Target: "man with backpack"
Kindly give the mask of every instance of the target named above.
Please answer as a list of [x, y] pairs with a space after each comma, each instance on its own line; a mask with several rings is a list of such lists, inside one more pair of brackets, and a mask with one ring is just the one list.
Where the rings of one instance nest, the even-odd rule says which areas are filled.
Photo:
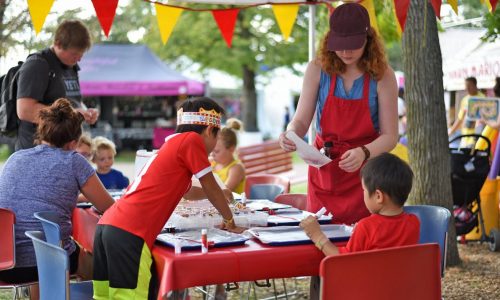
[[87, 109], [81, 101], [80, 87], [78, 77], [78, 63], [83, 55], [91, 46], [90, 32], [82, 22], [75, 20], [66, 20], [59, 25], [56, 31], [54, 41], [52, 46], [29, 56], [20, 68], [17, 80], [17, 98], [16, 105], [19, 124], [15, 149], [19, 150], [33, 147], [39, 111], [62, 97], [70, 99], [74, 108], [82, 114], [88, 124], [94, 124], [98, 117], [98, 111], [94, 109]]

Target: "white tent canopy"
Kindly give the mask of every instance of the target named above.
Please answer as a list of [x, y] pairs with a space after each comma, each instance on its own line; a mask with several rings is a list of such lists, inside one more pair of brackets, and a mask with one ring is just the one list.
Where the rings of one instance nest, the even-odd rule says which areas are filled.
[[472, 76], [477, 78], [479, 88], [484, 88], [488, 89], [493, 87], [495, 83], [495, 77], [500, 77], [500, 41], [496, 41], [492, 43], [484, 42], [480, 39], [486, 32], [482, 29], [451, 28], [439, 34], [443, 61], [443, 82], [445, 90], [451, 91], [460, 90], [464, 90], [464, 79]]

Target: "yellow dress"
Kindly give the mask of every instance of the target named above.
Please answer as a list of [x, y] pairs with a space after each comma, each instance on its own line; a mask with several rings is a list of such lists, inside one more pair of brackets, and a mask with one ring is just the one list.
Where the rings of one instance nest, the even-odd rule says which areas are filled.
[[[226, 166], [219, 170], [215, 170], [215, 166], [216, 164], [214, 161], [212, 164], [213, 173], [218, 175], [223, 182], [225, 182], [228, 178], [228, 174], [230, 169], [235, 165], [239, 163], [240, 163], [240, 161], [235, 159], [230, 163]], [[236, 187], [233, 191], [233, 192], [238, 193], [240, 194], [244, 192], [245, 184], [245, 177]]]

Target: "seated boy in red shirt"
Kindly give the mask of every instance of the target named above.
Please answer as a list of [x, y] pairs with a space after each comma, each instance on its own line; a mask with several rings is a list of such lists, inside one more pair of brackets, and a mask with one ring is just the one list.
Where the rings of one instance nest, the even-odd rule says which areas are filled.
[[150, 289], [153, 276], [151, 269], [153, 265], [151, 250], [157, 236], [183, 196], [189, 197], [191, 193], [191, 180], [193, 175], [198, 178], [206, 196], [223, 217], [223, 229], [239, 233], [243, 229], [236, 226], [226, 198], [214, 178], [208, 156], [215, 146], [220, 126], [220, 119], [224, 111], [216, 102], [208, 97], [184, 100], [177, 114], [177, 123], [176, 134], [170, 135], [157, 153], [152, 156], [129, 187], [123, 197], [104, 213], [97, 226], [94, 242], [94, 272], [93, 281], [94, 299], [142, 299], [155, 298], [154, 289]]
[[334, 245], [321, 230], [316, 218], [311, 216], [303, 220], [300, 225], [315, 244], [326, 256], [330, 255], [408, 245], [417, 244], [419, 239], [420, 231], [419, 219], [415, 215], [404, 213], [403, 207], [412, 187], [413, 173], [409, 165], [394, 155], [385, 153], [368, 161], [361, 171], [362, 183], [364, 194], [364, 201], [367, 208], [371, 212], [371, 216], [364, 218], [357, 223], [348, 244], [344, 247], [339, 248]]

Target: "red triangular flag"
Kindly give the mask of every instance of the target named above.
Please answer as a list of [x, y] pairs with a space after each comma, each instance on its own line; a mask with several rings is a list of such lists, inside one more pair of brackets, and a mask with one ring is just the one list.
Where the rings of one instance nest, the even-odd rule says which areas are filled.
[[397, 17], [402, 30], [403, 31], [404, 31], [407, 14], [409, 6], [409, 1], [411, 0], [394, 0], [394, 5]]
[[495, 12], [498, 1], [499, 0], [489, 0], [492, 8], [491, 13], [494, 13]]
[[440, 10], [442, 2], [442, 0], [431, 0], [431, 3], [435, 12], [435, 14], [440, 20]]
[[118, 5], [118, 0], [92, 0], [93, 5], [96, 12], [97, 17], [106, 36], [108, 37], [110, 29], [116, 13], [117, 3]]
[[239, 9], [226, 9], [224, 10], [213, 10], [212, 13], [215, 20], [228, 47], [231, 48], [233, 34], [236, 21]]

